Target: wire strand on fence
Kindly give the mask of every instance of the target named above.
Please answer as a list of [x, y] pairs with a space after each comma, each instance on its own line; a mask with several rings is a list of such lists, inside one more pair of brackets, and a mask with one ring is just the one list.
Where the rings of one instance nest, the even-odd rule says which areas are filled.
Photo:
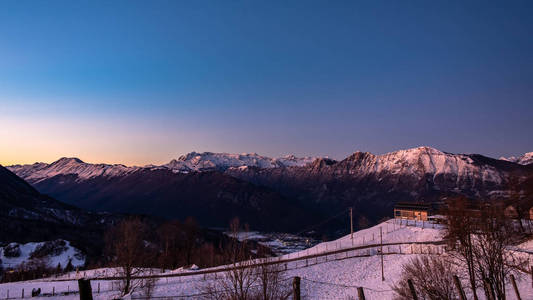
[[[177, 298], [183, 298], [198, 297], [211, 295], [219, 293], [230, 292], [235, 290], [233, 289], [217, 289], [219, 290], [214, 290], [212, 291], [199, 293], [182, 295], [177, 295], [155, 296], [150, 296], [132, 295], [132, 299], [156, 299]], [[249, 288], [255, 288], [260, 287], [263, 285], [259, 284], [255, 284], [248, 287]], [[278, 282], [282, 282], [293, 279], [293, 277], [290, 277], [282, 279]]]
[[336, 283], [326, 282], [315, 280], [310, 279], [302, 277], [301, 276], [301, 280], [319, 284], [323, 284], [341, 287], [346, 288], [360, 288], [360, 287], [366, 290], [370, 290], [374, 292], [389, 292], [393, 291], [392, 289], [386, 290], [382, 290], [374, 289], [367, 287], [363, 286], [359, 286], [340, 284]]

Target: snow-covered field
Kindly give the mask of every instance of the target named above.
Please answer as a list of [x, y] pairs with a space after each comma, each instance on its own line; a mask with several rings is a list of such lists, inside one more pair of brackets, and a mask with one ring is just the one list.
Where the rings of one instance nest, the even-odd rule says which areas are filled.
[[[363, 287], [367, 299], [392, 299], [394, 295], [392, 289], [402, 275], [402, 266], [416, 256], [425, 255], [436, 255], [444, 252], [444, 246], [438, 243], [441, 239], [442, 230], [439, 225], [411, 221], [408, 227], [403, 220], [401, 227], [397, 220], [390, 220], [376, 226], [354, 233], [354, 240], [348, 235], [335, 241], [319, 244], [309, 249], [275, 258], [290, 261], [283, 263], [282, 267], [288, 269], [283, 274], [285, 284], [290, 287], [293, 276], [301, 276], [301, 289], [303, 299], [357, 299], [357, 287]], [[57, 293], [77, 290], [76, 278], [83, 276], [89, 278], [113, 276], [114, 269], [87, 270], [79, 274], [72, 273], [59, 278], [49, 278], [39, 280], [4, 284], [0, 285], [0, 299], [5, 299], [8, 289], [11, 297], [20, 297], [24, 287], [27, 298], [33, 288], [41, 288], [43, 293], [51, 294], [54, 289], [57, 299], [78, 299], [78, 294], [71, 294], [58, 296]], [[205, 292], [205, 286], [214, 283], [215, 273], [175, 277], [165, 277], [157, 279], [153, 295], [170, 299], [186, 299]], [[94, 279], [91, 281], [94, 299], [111, 299], [117, 295], [118, 282]], [[516, 278], [523, 299], [533, 299], [533, 291], [529, 275], [521, 275]], [[383, 259], [384, 281], [381, 277], [381, 257], [375, 244], [380, 242], [380, 227], [383, 235]], [[516, 248], [526, 257], [530, 255], [527, 251], [533, 252], [533, 242], [527, 242]], [[153, 270], [153, 274], [167, 275], [198, 271], [192, 270], [178, 270], [162, 272]], [[508, 299], [516, 299], [510, 286], [508, 286]], [[48, 296], [34, 299], [50, 299]], [[222, 273], [216, 273], [219, 280]], [[319, 255], [327, 252], [331, 253], [328, 255]]]

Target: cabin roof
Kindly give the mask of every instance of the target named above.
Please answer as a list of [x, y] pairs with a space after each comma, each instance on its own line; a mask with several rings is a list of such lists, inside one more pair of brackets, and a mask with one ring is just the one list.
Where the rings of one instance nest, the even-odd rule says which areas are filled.
[[430, 210], [431, 207], [430, 204], [426, 203], [414, 202], [397, 202], [394, 207], [395, 209], [412, 210], [426, 210], [426, 211]]

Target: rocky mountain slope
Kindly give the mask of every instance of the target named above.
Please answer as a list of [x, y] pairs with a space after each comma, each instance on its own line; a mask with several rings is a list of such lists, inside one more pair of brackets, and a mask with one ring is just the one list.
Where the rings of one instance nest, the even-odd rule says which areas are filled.
[[146, 214], [171, 219], [183, 220], [189, 216], [195, 217], [203, 226], [218, 227], [226, 227], [233, 217], [239, 217], [242, 223], [247, 223], [256, 229], [267, 230], [280, 230], [292, 227], [291, 223], [302, 219], [304, 215], [309, 218], [310, 214], [299, 215], [300, 208], [290, 198], [286, 198], [268, 188], [257, 186], [216, 171], [208, 172], [176, 173], [167, 169], [142, 169], [123, 176], [110, 177], [100, 176], [80, 181], [75, 174], [59, 175], [34, 183], [35, 187], [43, 193], [49, 194], [62, 201], [88, 210], [124, 213]]

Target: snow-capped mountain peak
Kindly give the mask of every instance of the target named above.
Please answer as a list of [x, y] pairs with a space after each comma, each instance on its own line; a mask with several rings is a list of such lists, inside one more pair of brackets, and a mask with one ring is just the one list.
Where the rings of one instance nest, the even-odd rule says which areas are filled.
[[518, 157], [512, 156], [507, 158], [505, 157], [500, 157], [501, 160], [504, 160], [524, 165], [532, 164], [533, 162], [533, 152], [528, 152]]
[[398, 175], [405, 175], [420, 179], [429, 176], [434, 178], [440, 176], [451, 176], [461, 180], [469, 178], [479, 180], [483, 182], [491, 182], [500, 183], [502, 180], [502, 174], [492, 166], [487, 164], [475, 164], [472, 155], [447, 153], [431, 147], [420, 147], [396, 151], [380, 155], [376, 155], [366, 152], [355, 152], [347, 158], [339, 163], [336, 168], [337, 172], [348, 173], [355, 177], [374, 176], [381, 178]]
[[63, 164], [76, 163], [80, 164], [81, 163], [85, 163], [82, 160], [76, 157], [63, 157], [54, 162], [56, 164]]
[[389, 170], [408, 171], [434, 174], [453, 173], [463, 173], [468, 172], [474, 167], [472, 164], [472, 160], [468, 155], [447, 153], [431, 147], [423, 146], [425, 147], [420, 147], [397, 151], [377, 156], [378, 162], [377, 168], [382, 170], [386, 169]]
[[240, 154], [220, 153], [206, 152], [200, 153], [196, 152], [192, 152], [171, 161], [164, 166], [176, 171], [192, 171], [215, 170], [224, 170], [230, 168], [248, 167], [269, 168], [296, 166], [302, 166], [313, 161], [315, 159], [310, 157], [298, 158], [293, 155], [275, 159], [257, 154], [258, 153], [244, 153]]
[[111, 164], [92, 164], [83, 162], [81, 159], [73, 157], [64, 157], [49, 164], [43, 163], [37, 163], [30, 165], [18, 165], [10, 166], [7, 168], [19, 176], [34, 183], [38, 182], [45, 179], [53, 177], [57, 175], [64, 175], [73, 174], [77, 175], [79, 179], [87, 179], [98, 176], [116, 176], [132, 172], [138, 170], [140, 167], [129, 167], [119, 164], [109, 165]]

